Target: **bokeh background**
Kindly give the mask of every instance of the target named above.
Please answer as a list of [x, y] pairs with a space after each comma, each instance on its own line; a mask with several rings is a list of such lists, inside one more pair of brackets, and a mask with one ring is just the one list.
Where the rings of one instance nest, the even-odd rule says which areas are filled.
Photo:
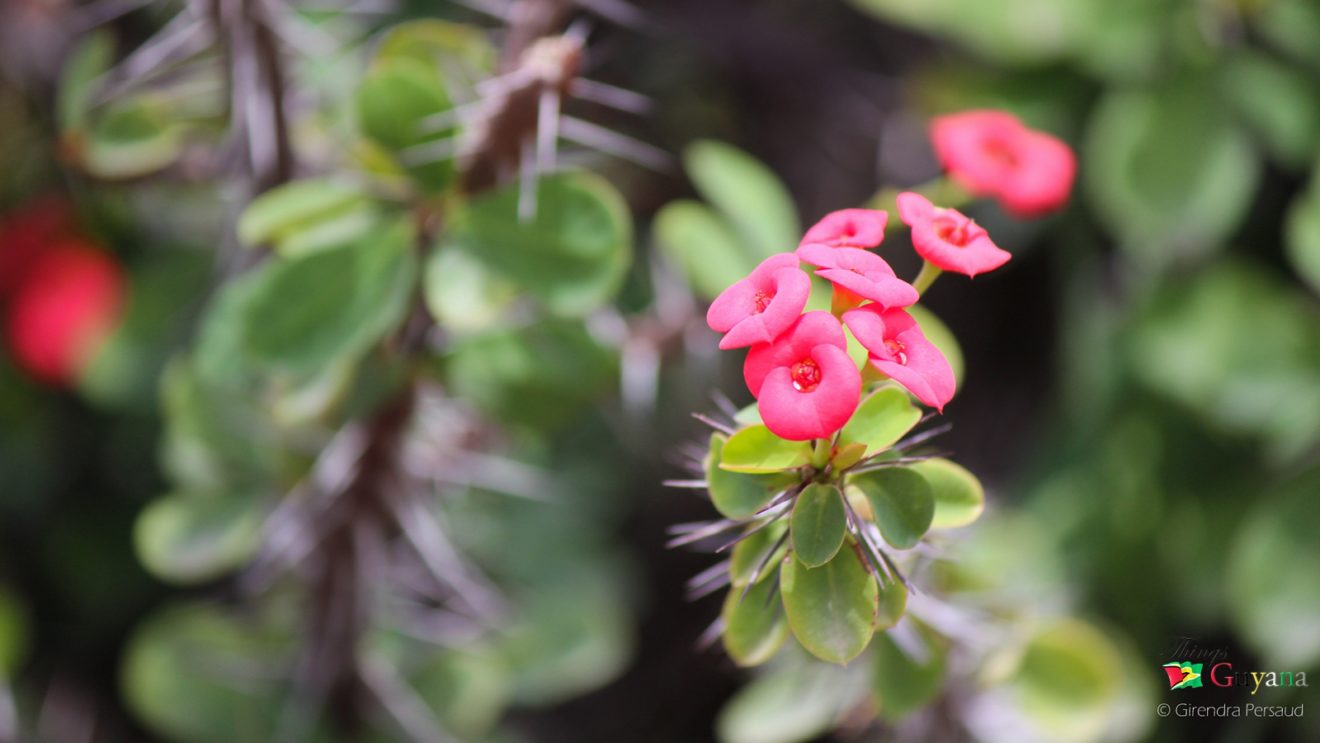
[[[1099, 626], [1122, 652], [1112, 684], [1138, 697], [1119, 729], [1067, 731], [1072, 740], [1306, 741], [1320, 738], [1320, 719], [1158, 720], [1167, 648], [1182, 636], [1230, 652], [1238, 669], [1315, 670], [1320, 659], [1320, 182], [1320, 4], [1309, 0], [671, 0], [627, 6], [596, 0], [563, 16], [591, 19], [584, 75], [651, 99], [641, 114], [578, 101], [572, 112], [669, 154], [624, 146], [653, 168], [593, 151], [571, 153], [619, 189], [632, 216], [632, 265], [619, 293], [584, 324], [528, 337], [483, 320], [488, 295], [436, 311], [450, 327], [434, 411], [440, 447], [456, 452], [437, 506], [455, 543], [510, 596], [513, 610], [489, 631], [464, 625], [429, 645], [390, 650], [424, 665], [409, 681], [459, 740], [650, 741], [753, 740], [728, 721], [728, 705], [753, 676], [697, 641], [718, 612], [717, 599], [686, 600], [684, 582], [714, 561], [709, 555], [665, 549], [667, 526], [712, 516], [708, 502], [665, 487], [703, 430], [688, 412], [713, 409], [717, 389], [743, 403], [737, 359], [720, 359], [700, 320], [709, 295], [680, 230], [656, 216], [677, 199], [712, 201], [709, 168], [733, 191], [769, 187], [693, 143], [723, 141], [765, 165], [785, 189], [753, 201], [768, 223], [805, 227], [833, 208], [869, 204], [884, 187], [921, 185], [939, 174], [924, 132], [930, 115], [978, 107], [1005, 108], [1072, 144], [1080, 158], [1074, 198], [1062, 213], [1027, 224], [979, 202], [968, 209], [1015, 258], [995, 275], [936, 284], [926, 304], [957, 335], [967, 370], [943, 444], [988, 486], [982, 546], [959, 557], [987, 566], [1026, 615], [1066, 612]], [[245, 704], [273, 703], [293, 682], [260, 664], [296, 646], [307, 607], [296, 587], [251, 593], [239, 569], [259, 553], [259, 528], [333, 434], [372, 408], [368, 392], [326, 414], [315, 390], [256, 400], [257, 417], [295, 421], [269, 439], [208, 429], [231, 401], [180, 377], [178, 357], [201, 345], [212, 296], [261, 260], [233, 237], [238, 211], [258, 192], [287, 178], [365, 169], [343, 155], [357, 123], [349, 110], [382, 34], [402, 22], [443, 17], [507, 44], [506, 20], [454, 2], [293, 3], [283, 56], [293, 162], [252, 156], [252, 168], [212, 168], [237, 151], [211, 147], [235, 126], [219, 81], [182, 63], [133, 86], [103, 71], [176, 28], [176, 3], [5, 0], [0, 7], [0, 266], [48, 222], [119, 264], [131, 288], [108, 342], [70, 380], [42, 381], [16, 355], [9, 318], [0, 376], [0, 740], [278, 740], [268, 725], [239, 726]], [[177, 518], [143, 519], [207, 457], [224, 498]], [[846, 720], [804, 733], [801, 739], [886, 740], [903, 729]], [[399, 732], [339, 732], [332, 714], [307, 728], [329, 740], [408, 740]], [[201, 56], [200, 67], [261, 58], [262, 38]], [[200, 656], [240, 678], [239, 692], [193, 675]], [[250, 477], [278, 447], [300, 452], [278, 477]], [[1309, 689], [1270, 690], [1269, 704], [1313, 702]], [[900, 276], [916, 273], [915, 256], [893, 253]], [[383, 362], [358, 376], [389, 377]]]

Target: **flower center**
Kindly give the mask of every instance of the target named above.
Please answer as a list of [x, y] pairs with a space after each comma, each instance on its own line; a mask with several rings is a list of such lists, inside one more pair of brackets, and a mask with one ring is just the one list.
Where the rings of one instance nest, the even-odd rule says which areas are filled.
[[800, 392], [811, 392], [818, 386], [821, 380], [821, 373], [819, 367], [813, 360], [808, 359], [795, 363], [791, 368], [791, 373], [794, 389]]
[[757, 291], [754, 297], [754, 304], [756, 313], [763, 313], [774, 298], [775, 294], [765, 291]]
[[884, 341], [885, 347], [891, 355], [893, 360], [900, 364], [905, 366], [908, 362], [908, 357], [906, 353], [906, 348], [904, 344], [894, 339], [888, 339]]
[[935, 234], [942, 240], [957, 247], [966, 247], [972, 236], [969, 228], [973, 223], [967, 219], [961, 219], [945, 214], [934, 217], [933, 226]]
[[1004, 141], [997, 139], [990, 139], [983, 144], [983, 151], [986, 156], [1001, 166], [1007, 168], [1016, 168], [1018, 164], [1018, 160], [1017, 156], [1011, 147]]

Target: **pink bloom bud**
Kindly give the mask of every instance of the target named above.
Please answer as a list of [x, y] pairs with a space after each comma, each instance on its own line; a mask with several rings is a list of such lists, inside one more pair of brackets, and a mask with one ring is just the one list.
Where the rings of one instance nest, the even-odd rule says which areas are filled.
[[878, 210], [856, 209], [845, 209], [829, 213], [808, 230], [799, 245], [819, 244], [834, 248], [846, 247], [857, 248], [871, 248], [879, 245], [883, 240], [888, 216], [887, 212]]
[[931, 124], [930, 133], [937, 158], [953, 179], [976, 196], [994, 196], [1008, 212], [1021, 217], [1030, 217], [1058, 209], [1067, 201], [1075, 175], [1076, 161], [1071, 149], [1060, 140], [1046, 133], [1029, 129], [1012, 114], [991, 110], [975, 110], [935, 118]]
[[60, 385], [69, 383], [82, 371], [100, 343], [119, 320], [125, 283], [120, 267], [106, 254], [80, 241], [72, 241], [52, 246], [35, 260], [14, 292], [6, 321], [6, 336], [16, 364], [33, 376], [48, 383]]
[[911, 227], [913, 246], [919, 255], [942, 270], [964, 274], [970, 277], [996, 269], [1008, 261], [1012, 255], [996, 246], [983, 228], [957, 210], [934, 207], [925, 197], [913, 192], [903, 192], [897, 198], [899, 213], [903, 222]]
[[714, 300], [707, 313], [707, 324], [714, 330], [725, 334], [719, 345], [720, 349], [726, 350], [770, 342], [786, 330], [797, 320], [806, 304], [811, 289], [809, 276], [798, 267], [799, 260], [793, 253], [782, 253], [767, 258], [746, 278], [731, 285]]
[[896, 277], [895, 273], [886, 261], [877, 255], [865, 250], [853, 248], [832, 248], [819, 244], [807, 244], [798, 248], [797, 254], [803, 261], [821, 268], [816, 273], [834, 284], [862, 298], [871, 300], [887, 307], [901, 307], [916, 303], [919, 298], [918, 292], [908, 283]]
[[839, 322], [833, 315], [822, 311], [805, 313], [784, 335], [772, 343], [754, 346], [748, 354], [744, 367], [744, 376], [749, 388], [758, 399], [761, 417], [767, 427], [780, 438], [797, 441], [828, 437], [844, 426], [854, 413], [860, 401], [861, 374], [846, 352], [846, 338]]
[[911, 315], [900, 309], [882, 309], [874, 304], [844, 312], [843, 321], [870, 354], [870, 364], [906, 388], [922, 402], [941, 411], [945, 405], [954, 395], [956, 384], [951, 367], [941, 352], [928, 341]]

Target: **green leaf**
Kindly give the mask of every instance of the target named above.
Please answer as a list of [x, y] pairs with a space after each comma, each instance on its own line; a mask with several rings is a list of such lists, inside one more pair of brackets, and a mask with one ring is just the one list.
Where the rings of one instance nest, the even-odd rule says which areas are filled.
[[802, 234], [794, 203], [787, 190], [771, 170], [747, 153], [722, 142], [704, 140], [691, 144], [683, 154], [684, 167], [701, 196], [727, 217], [740, 237], [754, 263], [774, 254], [795, 248]]
[[935, 507], [931, 528], [954, 528], [968, 525], [976, 520], [984, 510], [984, 492], [980, 481], [971, 473], [959, 465], [942, 457], [919, 462], [911, 467], [929, 483], [933, 495]]
[[1088, 179], [1086, 191], [1103, 221], [1119, 234], [1122, 247], [1147, 264], [1160, 267], [1181, 255], [1204, 255], [1219, 247], [1245, 214], [1259, 177], [1259, 163], [1250, 144], [1218, 102], [1213, 85], [1206, 79], [1194, 78], [1175, 81], [1164, 87], [1113, 91], [1101, 102], [1091, 120], [1081, 170]]
[[865, 692], [864, 679], [850, 669], [842, 669], [812, 662], [772, 667], [740, 689], [721, 711], [717, 723], [717, 733], [720, 743], [801, 743], [828, 733], [861, 699]]
[[185, 743], [222, 743], [235, 740], [271, 740], [285, 690], [276, 674], [251, 673], [241, 676], [217, 671], [223, 668], [264, 669], [296, 648], [287, 633], [275, 632], [257, 617], [246, 615], [241, 619], [208, 605], [172, 606], [154, 614], [137, 627], [126, 649], [121, 678], [126, 701], [137, 717], [160, 736]]
[[60, 75], [57, 104], [57, 118], [61, 129], [65, 136], [77, 136], [87, 127], [91, 108], [90, 96], [97, 79], [109, 69], [114, 60], [114, 38], [107, 29], [100, 29], [85, 36], [69, 54]]
[[[425, 145], [438, 143], [453, 136], [452, 128], [437, 128], [427, 120], [452, 109], [452, 103], [437, 68], [404, 56], [377, 61], [362, 82], [356, 94], [356, 106], [359, 123], [364, 134], [398, 156], [410, 173], [430, 192], [442, 191], [452, 179], [454, 172], [453, 157], [427, 152]], [[437, 146], [448, 147], [453, 143], [444, 143]]]
[[552, 428], [563, 424], [617, 383], [618, 361], [615, 351], [600, 344], [578, 320], [547, 318], [537, 323], [516, 328], [505, 328], [465, 338], [456, 344], [445, 361], [446, 375], [454, 394], [504, 422], [539, 428]]
[[249, 559], [258, 546], [262, 522], [262, 511], [256, 498], [246, 495], [177, 494], [155, 500], [139, 517], [134, 530], [134, 540], [139, 558], [151, 573], [166, 581], [183, 584], [202, 582], [218, 577], [240, 566]]
[[836, 448], [830, 460], [831, 466], [837, 471], [845, 470], [859, 462], [865, 456], [867, 448], [865, 444], [857, 442], [842, 445]]
[[734, 417], [734, 421], [741, 426], [748, 426], [760, 424], [763, 422], [760, 415], [758, 403], [754, 402], [740, 409]]
[[733, 586], [728, 592], [720, 615], [724, 623], [722, 639], [725, 650], [735, 662], [744, 667], [760, 665], [771, 659], [780, 649], [788, 635], [788, 627], [784, 619], [783, 611], [777, 599], [778, 587], [774, 581], [759, 581], [748, 590]]
[[377, 236], [352, 244], [276, 263], [262, 274], [245, 307], [241, 321], [243, 346], [252, 358], [263, 365], [297, 375], [310, 376], [339, 359], [361, 354], [398, 326], [406, 313], [416, 272], [414, 256], [408, 243], [409, 229], [401, 221], [385, 229]]
[[740, 589], [751, 581], [753, 573], [759, 568], [763, 570], [756, 578], [757, 582], [763, 581], [771, 575], [777, 574], [779, 560], [787, 553], [788, 545], [786, 540], [782, 540], [788, 528], [785, 520], [781, 519], [745, 538], [732, 548], [729, 569], [732, 585]]
[[802, 466], [810, 461], [811, 447], [809, 443], [788, 441], [780, 438], [763, 425], [754, 425], [737, 431], [728, 441], [723, 450], [719, 468], [732, 472], [751, 473], [777, 472]]
[[[323, 223], [331, 228], [329, 234], [315, 242], [322, 247], [345, 244], [360, 236], [369, 224], [344, 221], [346, 217], [354, 217], [359, 220], [374, 213], [365, 194], [354, 185], [331, 179], [309, 179], [288, 183], [269, 190], [254, 199], [243, 212], [238, 222], [237, 231], [240, 240], [248, 245], [279, 244], [297, 237], [300, 233], [315, 232]], [[356, 228], [344, 230], [345, 224]], [[304, 236], [302, 243], [308, 243]]]
[[808, 568], [816, 568], [830, 561], [838, 552], [843, 543], [847, 527], [847, 518], [841, 491], [832, 484], [812, 483], [799, 494], [792, 513], [790, 527], [794, 553], [799, 561]]
[[840, 549], [831, 561], [820, 567], [808, 568], [796, 559], [785, 560], [781, 568], [780, 581], [784, 607], [794, 636], [813, 655], [828, 662], [845, 664], [860, 654], [870, 641], [878, 608], [878, 588], [875, 580], [852, 549]]
[[1320, 93], [1314, 85], [1314, 76], [1275, 60], [1270, 55], [1244, 49], [1229, 58], [1224, 68], [1222, 81], [1226, 94], [1236, 113], [1257, 135], [1274, 158], [1285, 165], [1295, 168], [1306, 166], [1320, 148]]
[[445, 78], [447, 88], [470, 84], [472, 80], [481, 78], [492, 71], [497, 54], [483, 29], [472, 25], [454, 23], [431, 18], [425, 18], [398, 23], [390, 27], [381, 38], [376, 53], [377, 60], [406, 59], [428, 67], [438, 69]]
[[538, 182], [536, 216], [528, 221], [518, 218], [518, 188], [516, 184], [482, 197], [454, 216], [454, 242], [482, 262], [537, 296], [556, 314], [582, 315], [600, 306], [615, 296], [631, 261], [632, 226], [629, 212], [621, 196], [604, 180], [589, 173], [562, 173], [543, 178]]
[[872, 687], [880, 717], [889, 722], [897, 722], [927, 705], [939, 692], [944, 678], [947, 654], [945, 641], [924, 625], [913, 623], [915, 630], [913, 636], [921, 642], [918, 649], [923, 655], [919, 657], [910, 656], [893, 641], [888, 633], [880, 633], [873, 646], [873, 664]]
[[724, 458], [727, 438], [716, 432], [711, 438], [706, 463], [707, 487], [713, 504], [718, 511], [727, 518], [738, 520], [750, 518], [796, 478], [779, 475], [752, 475], [728, 471], [720, 466]]
[[423, 290], [428, 309], [436, 320], [447, 328], [459, 332], [477, 332], [492, 329], [519, 295], [518, 287], [502, 276], [496, 274], [471, 255], [443, 243], [434, 250], [426, 261]]
[[1263, 36], [1276, 47], [1293, 58], [1308, 65], [1314, 70], [1320, 70], [1320, 48], [1314, 42], [1320, 32], [1320, 7], [1311, 0], [1272, 0], [1261, 4], [1251, 16], [1252, 22]]
[[935, 508], [935, 503], [931, 486], [920, 473], [909, 467], [892, 466], [850, 476], [849, 483], [862, 491], [867, 498], [882, 535], [888, 543], [898, 549], [909, 549], [915, 546], [932, 524]]
[[1318, 165], [1309, 187], [1303, 194], [1297, 197], [1289, 208], [1284, 227], [1286, 254], [1295, 271], [1316, 293], [1320, 293], [1320, 167]]
[[[1130, 334], [1127, 365], [1143, 386], [1181, 404], [1224, 431], [1262, 437], [1274, 457], [1286, 459], [1310, 451], [1320, 431], [1320, 389], [1316, 349], [1320, 349], [1320, 315], [1310, 298], [1272, 272], [1241, 264], [1221, 262], [1209, 269], [1168, 282], [1146, 303], [1146, 311]], [[1243, 353], [1243, 339], [1250, 339], [1250, 353]]]
[[655, 240], [665, 255], [676, 265], [699, 296], [706, 300], [712, 300], [731, 284], [746, 277], [755, 268], [756, 263], [740, 243], [737, 236], [726, 223], [708, 207], [699, 202], [683, 200], [668, 203], [656, 215], [652, 227]]
[[1079, 620], [1066, 618], [1055, 620], [1038, 630], [1021, 652], [1020, 663], [1010, 685], [1022, 709], [1051, 740], [1094, 740], [1104, 729], [1111, 702], [1117, 697], [1121, 677], [1118, 651], [1103, 633]]
[[1315, 534], [1320, 525], [1314, 506], [1320, 472], [1312, 468], [1308, 473], [1282, 485], [1274, 497], [1260, 504], [1240, 526], [1232, 538], [1226, 562], [1227, 570], [1223, 586], [1231, 624], [1262, 660], [1264, 667], [1285, 668], [1314, 667], [1320, 660], [1320, 633], [1312, 620], [1320, 614], [1320, 556], [1313, 547]]
[[512, 679], [501, 658], [489, 648], [478, 646], [451, 650], [436, 656], [434, 646], [421, 643], [411, 643], [403, 650], [408, 654], [398, 659], [400, 665], [406, 666], [423, 659], [428, 660], [422, 668], [408, 675], [408, 680], [419, 696], [435, 713], [437, 719], [447, 731], [459, 736], [461, 740], [486, 741], [510, 700]]
[[516, 685], [515, 701], [542, 706], [559, 703], [609, 682], [624, 670], [632, 657], [635, 628], [633, 615], [616, 591], [600, 580], [571, 575], [573, 579], [551, 589], [546, 587], [521, 601], [518, 624], [503, 633], [503, 655], [513, 674]]
[[863, 400], [852, 417], [844, 427], [841, 434], [841, 441], [862, 443], [872, 455], [890, 448], [918, 423], [921, 417], [921, 411], [911, 403], [909, 395], [902, 389], [891, 385], [880, 388]]
[[893, 627], [901, 620], [905, 613], [908, 595], [907, 587], [898, 581], [890, 581], [882, 578], [878, 580], [879, 590], [879, 598], [877, 615], [875, 625], [877, 631]]
[[113, 179], [136, 178], [156, 172], [173, 163], [182, 151], [183, 141], [181, 127], [168, 120], [167, 113], [159, 102], [144, 96], [116, 100], [92, 125], [83, 154], [83, 163], [89, 172], [99, 177]]

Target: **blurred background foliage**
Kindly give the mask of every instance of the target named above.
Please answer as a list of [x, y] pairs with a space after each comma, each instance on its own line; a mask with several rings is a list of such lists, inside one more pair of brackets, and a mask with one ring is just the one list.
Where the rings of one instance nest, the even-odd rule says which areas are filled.
[[[669, 0], [626, 9], [602, 0], [573, 11], [593, 19], [584, 75], [652, 98], [642, 117], [581, 100], [575, 114], [675, 155], [623, 146], [645, 169], [591, 147], [560, 153], [580, 169], [540, 180], [535, 220], [521, 223], [517, 178], [493, 177], [479, 189], [444, 148], [484, 80], [508, 71], [506, 22], [458, 4], [414, 2], [292, 6], [279, 38], [177, 36], [186, 64], [132, 56], [184, 26], [177, 4], [7, 1], [0, 9], [0, 200], [8, 228], [32, 201], [52, 195], [71, 204], [70, 223], [126, 266], [131, 290], [120, 324], [68, 390], [36, 382], [5, 352], [0, 365], [0, 739], [18, 729], [47, 740], [268, 740], [285, 724], [322, 739], [398, 740], [421, 712], [461, 740], [604, 741], [875, 739], [1303, 741], [1320, 736], [1316, 718], [1222, 722], [1154, 718], [1166, 649], [1179, 636], [1230, 649], [1235, 666], [1299, 671], [1320, 666], [1320, 203], [1320, 10], [1312, 0]], [[658, 486], [701, 433], [687, 411], [709, 409], [716, 386], [743, 403], [738, 364], [718, 359], [702, 303], [828, 210], [883, 201], [882, 187], [924, 184], [938, 174], [923, 131], [930, 114], [987, 106], [1008, 109], [1078, 148], [1081, 178], [1069, 209], [1045, 222], [1015, 222], [987, 202], [968, 209], [1016, 258], [995, 276], [936, 285], [927, 307], [959, 337], [966, 371], [945, 444], [987, 484], [987, 517], [940, 547], [922, 581], [945, 603], [986, 612], [993, 630], [938, 628], [984, 650], [971, 667], [920, 626], [900, 646], [879, 635], [866, 663], [839, 670], [790, 653], [754, 676], [695, 643], [720, 609], [716, 600], [684, 601], [682, 584], [712, 559], [662, 548], [667, 524], [710, 517], [710, 504]], [[393, 394], [416, 386], [421, 433], [409, 439], [428, 488], [415, 500], [446, 533], [462, 564], [486, 577], [503, 610], [474, 624], [475, 608], [383, 589], [357, 652], [378, 698], [406, 704], [367, 715], [348, 738], [335, 714], [292, 720], [290, 669], [305, 661], [313, 581], [295, 571], [254, 583], [277, 518], [339, 434], [388, 410]], [[228, 104], [225, 84], [267, 43], [283, 44], [288, 140], [272, 142]], [[420, 306], [441, 330], [423, 354], [398, 353]], [[884, 253], [906, 277], [917, 264], [897, 251]], [[1272, 691], [1270, 703], [1305, 701], [1297, 689]], [[415, 573], [377, 582], [414, 587]]]

